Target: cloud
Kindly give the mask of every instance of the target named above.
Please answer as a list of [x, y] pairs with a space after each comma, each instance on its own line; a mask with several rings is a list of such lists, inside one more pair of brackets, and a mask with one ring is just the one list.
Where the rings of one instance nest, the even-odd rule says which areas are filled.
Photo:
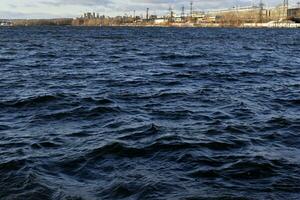
[[97, 6], [101, 5], [102, 6], [106, 6], [113, 3], [111, 0], [56, 0], [54, 1], [45, 1], [44, 4], [52, 5], [56, 6], [73, 5], [90, 6]]
[[[84, 12], [90, 11], [93, 12], [98, 12], [107, 15], [120, 15], [132, 12], [136, 9], [136, 14], [144, 14], [147, 7], [150, 8], [150, 12], [158, 15], [165, 14], [170, 6], [176, 11], [180, 10], [182, 6], [185, 6], [187, 11], [191, 0], [25, 0], [0, 0], [0, 18], [4, 16], [9, 16], [12, 18], [23, 15], [28, 17], [35, 16], [48, 16], [49, 18], [54, 16], [69, 17], [73, 17], [78, 16]], [[253, 0], [197, 0], [193, 0], [195, 10], [204, 10], [211, 9], [228, 8], [236, 5], [243, 6], [252, 4]], [[282, 0], [262, 0], [268, 5], [273, 5], [281, 3]], [[299, 0], [290, 0], [291, 3], [295, 3]], [[257, 4], [260, 0], [255, 0], [253, 1]]]
[[50, 13], [39, 12], [29, 13], [18, 12], [10, 11], [1, 11], [0, 19], [26, 19], [30, 18], [34, 19], [45, 18], [55, 18], [62, 17], [58, 15], [54, 15]]

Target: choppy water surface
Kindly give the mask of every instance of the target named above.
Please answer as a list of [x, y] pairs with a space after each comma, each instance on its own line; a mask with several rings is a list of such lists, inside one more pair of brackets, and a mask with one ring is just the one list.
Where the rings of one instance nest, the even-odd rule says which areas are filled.
[[0, 28], [0, 199], [38, 199], [92, 200], [103, 199], [300, 199], [300, 39], [300, 30], [271, 30], [144, 28], [60, 28], [37, 27], [33, 28]]

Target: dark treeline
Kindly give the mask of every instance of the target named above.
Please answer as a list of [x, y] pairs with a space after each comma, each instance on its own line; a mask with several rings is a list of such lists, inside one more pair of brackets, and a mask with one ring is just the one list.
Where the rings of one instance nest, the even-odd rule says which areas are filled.
[[69, 18], [62, 18], [58, 19], [23, 19], [13, 20], [12, 23], [15, 26], [44, 26], [42, 25], [49, 26], [61, 26], [72, 25], [73, 19]]
[[92, 19], [80, 18], [74, 19], [72, 25], [77, 26], [115, 26], [128, 25], [132, 25], [136, 24], [137, 25], [141, 25], [151, 24], [153, 23], [144, 21], [140, 20], [137, 20], [132, 17], [110, 17], [106, 18]]

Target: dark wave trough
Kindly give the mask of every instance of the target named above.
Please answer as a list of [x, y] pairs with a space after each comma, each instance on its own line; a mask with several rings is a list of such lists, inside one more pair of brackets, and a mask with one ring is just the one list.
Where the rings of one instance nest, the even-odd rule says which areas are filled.
[[83, 200], [114, 199], [250, 199], [300, 199], [300, 181], [300, 116], [300, 75], [299, 42], [300, 32], [296, 30], [228, 29], [156, 28], [110, 28], [32, 27], [18, 28], [0, 28], [0, 199], [6, 200], [41, 199]]

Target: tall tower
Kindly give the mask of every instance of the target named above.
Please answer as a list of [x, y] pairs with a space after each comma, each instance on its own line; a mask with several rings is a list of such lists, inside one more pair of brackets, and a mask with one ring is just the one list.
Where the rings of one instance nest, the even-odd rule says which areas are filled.
[[263, 21], [263, 13], [264, 5], [262, 0], [260, 0], [259, 7], [259, 22], [262, 23]]
[[170, 22], [173, 22], [173, 17], [174, 19], [172, 7], [170, 5], [169, 10], [169, 18]]
[[183, 20], [185, 16], [185, 8], [186, 7], [182, 6], [181, 13], [181, 19]]
[[146, 15], [146, 20], [149, 20], [149, 8], [147, 8]]
[[193, 15], [193, 1], [191, 1], [190, 4], [190, 16], [192, 19]]
[[289, 4], [288, 0], [284, 0], [283, 5], [283, 14], [282, 19], [287, 19], [288, 15], [288, 8]]

